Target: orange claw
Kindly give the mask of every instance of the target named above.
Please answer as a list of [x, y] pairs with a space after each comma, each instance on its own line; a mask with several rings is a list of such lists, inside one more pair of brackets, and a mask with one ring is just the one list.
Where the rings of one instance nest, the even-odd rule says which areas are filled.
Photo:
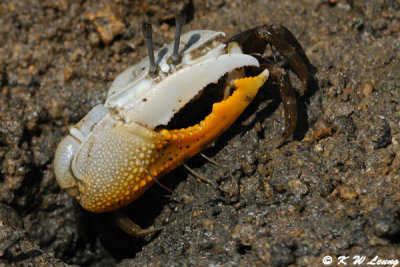
[[[267, 69], [257, 76], [234, 80], [234, 84], [237, 89], [226, 99], [213, 105], [211, 113], [200, 123], [185, 129], [152, 131], [144, 128], [142, 133], [145, 137], [140, 145], [140, 153], [133, 153], [130, 159], [126, 159], [124, 164], [120, 167], [113, 177], [109, 177], [102, 180], [95, 177], [84, 176], [79, 188], [80, 194], [75, 196], [84, 208], [93, 212], [103, 212], [115, 210], [129, 204], [140, 196], [153, 184], [154, 180], [161, 177], [183, 163], [187, 159], [195, 155], [211, 143], [235, 121], [254, 98], [260, 88], [268, 78], [269, 73]], [[121, 130], [115, 134], [125, 135], [125, 130]]]

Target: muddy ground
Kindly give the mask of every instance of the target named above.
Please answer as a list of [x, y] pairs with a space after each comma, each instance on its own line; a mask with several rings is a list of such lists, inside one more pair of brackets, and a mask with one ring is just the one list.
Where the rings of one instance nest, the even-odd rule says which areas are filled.
[[[94, 215], [81, 210], [56, 184], [53, 168], [54, 152], [61, 137], [95, 105], [104, 101], [107, 89], [117, 74], [147, 54], [140, 29], [142, 21], [153, 23], [155, 46], [172, 41], [174, 29], [173, 13], [182, 6], [180, 1], [97, 1], [33, 0], [13, 1], [0, 1], [0, 247], [0, 265], [35, 266], [39, 265], [126, 266], [256, 266], [276, 265], [320, 266], [324, 256], [331, 255], [335, 264], [340, 256], [365, 256], [370, 260], [376, 256], [380, 259], [400, 259], [400, 65], [400, 1], [305, 0], [301, 1], [281, 0], [262, 1], [208, 0], [192, 1], [189, 12], [189, 21], [183, 30], [206, 29], [224, 31], [230, 36], [247, 28], [266, 23], [283, 23], [297, 36], [314, 68], [314, 77], [305, 96], [299, 99], [299, 123], [293, 140], [276, 149], [283, 127], [282, 108], [276, 86], [268, 84], [234, 125], [203, 153], [222, 165], [217, 166], [197, 155], [186, 164], [213, 183], [202, 183], [182, 167], [163, 178], [162, 183], [172, 189], [172, 194], [156, 185], [141, 198], [125, 209], [129, 216], [143, 227], [163, 227], [159, 233], [143, 239], [130, 238], [116, 228], [105, 215]], [[299, 88], [300, 82], [292, 75], [295, 87]]]

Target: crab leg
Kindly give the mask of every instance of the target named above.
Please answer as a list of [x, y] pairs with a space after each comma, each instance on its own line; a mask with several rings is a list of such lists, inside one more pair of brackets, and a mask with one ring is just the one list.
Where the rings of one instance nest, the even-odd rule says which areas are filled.
[[159, 177], [180, 165], [187, 159], [193, 156], [205, 148], [211, 143], [235, 121], [254, 98], [260, 88], [268, 78], [269, 72], [266, 68], [259, 76], [239, 79], [233, 81], [236, 89], [232, 95], [226, 99], [213, 105], [212, 111], [203, 121], [196, 125], [187, 128], [176, 130], [161, 130], [161, 133], [167, 141], [167, 145], [165, 146], [165, 150], [161, 152], [161, 157], [160, 164], [155, 164], [150, 171], [153, 176]]
[[282, 146], [285, 142], [294, 132], [296, 128], [297, 122], [297, 99], [289, 77], [288, 73], [281, 68], [274, 66], [269, 68], [271, 75], [277, 80], [280, 90], [280, 94], [282, 101], [284, 112], [285, 132], [278, 145], [278, 147]]

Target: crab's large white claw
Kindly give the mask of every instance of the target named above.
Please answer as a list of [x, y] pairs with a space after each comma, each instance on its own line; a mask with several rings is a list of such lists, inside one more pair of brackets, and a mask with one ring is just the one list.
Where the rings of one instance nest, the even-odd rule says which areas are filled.
[[166, 125], [174, 115], [178, 111], [184, 106], [204, 88], [211, 83], [216, 83], [221, 76], [237, 68], [245, 66], [259, 66], [258, 60], [253, 57], [243, 54], [227, 54], [219, 56], [215, 59], [208, 59], [189, 67], [180, 70], [164, 79], [162, 83], [155, 85], [152, 90], [148, 91], [140, 97], [129, 103], [128, 110], [126, 114], [129, 119], [149, 128], [153, 128], [160, 125]]

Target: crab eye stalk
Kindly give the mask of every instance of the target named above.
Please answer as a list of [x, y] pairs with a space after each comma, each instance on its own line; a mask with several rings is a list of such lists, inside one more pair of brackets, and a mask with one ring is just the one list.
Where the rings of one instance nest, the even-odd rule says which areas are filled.
[[172, 59], [174, 62], [178, 62], [179, 60], [179, 50], [178, 52], [179, 47], [180, 37], [182, 29], [182, 26], [185, 24], [186, 20], [186, 12], [183, 10], [181, 10], [177, 12], [175, 17], [176, 25], [176, 30], [174, 46], [172, 55]]
[[145, 39], [148, 50], [148, 54], [150, 63], [149, 70], [152, 74], [153, 73], [156, 71], [157, 67], [155, 63], [154, 54], [153, 44], [152, 37], [152, 25], [148, 23], [143, 23], [142, 28], [143, 35]]

